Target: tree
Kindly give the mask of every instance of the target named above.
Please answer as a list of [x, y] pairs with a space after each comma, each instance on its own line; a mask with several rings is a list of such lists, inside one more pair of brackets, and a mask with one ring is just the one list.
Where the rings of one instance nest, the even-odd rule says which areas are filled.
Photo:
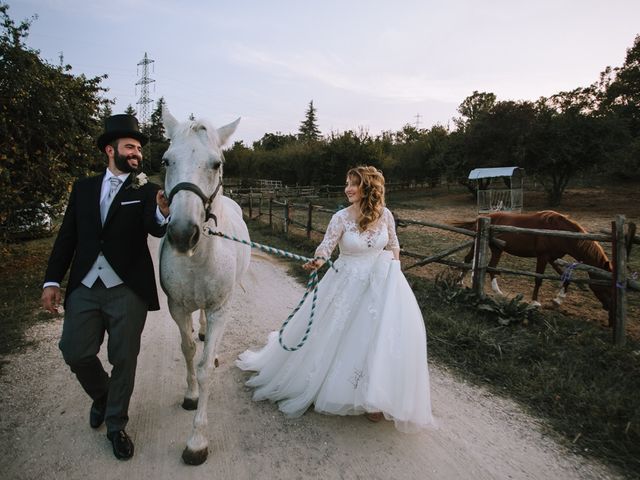
[[234, 142], [231, 148], [225, 150], [225, 156], [224, 175], [230, 177], [238, 177], [242, 179], [250, 179], [255, 173], [255, 156], [253, 151], [245, 146], [243, 142], [238, 140]]
[[261, 139], [257, 141], [253, 142], [253, 149], [258, 150], [269, 151], [279, 149], [287, 145], [292, 144], [297, 142], [296, 136], [289, 134], [283, 134], [279, 132], [274, 133], [265, 133]]
[[162, 96], [157, 102], [155, 108], [150, 117], [149, 132], [150, 141], [155, 142], [153, 143], [161, 142], [166, 140], [165, 133], [165, 129], [162, 120], [162, 112], [166, 105], [166, 102]]
[[111, 106], [113, 102], [109, 100], [106, 100], [103, 106], [98, 114], [99, 119], [104, 123], [108, 117], [112, 116], [113, 114]]
[[136, 116], [137, 114], [136, 110], [134, 108], [130, 103], [125, 110], [124, 113], [128, 115]]
[[635, 37], [633, 46], [628, 50], [623, 66], [618, 68], [607, 67], [601, 75], [603, 87], [601, 87], [602, 94], [601, 113], [610, 117], [610, 121], [616, 123], [616, 131], [619, 135], [616, 154], [608, 164], [608, 170], [618, 178], [629, 179], [636, 179], [640, 177], [640, 41], [640, 35]]
[[471, 96], [467, 97], [459, 106], [457, 110], [461, 115], [461, 118], [454, 119], [454, 122], [458, 129], [463, 131], [471, 124], [475, 121], [480, 119], [484, 115], [491, 111], [496, 102], [496, 95], [492, 93], [474, 91]]
[[535, 175], [545, 188], [549, 204], [554, 207], [560, 203], [564, 192], [570, 181], [582, 173], [592, 171], [594, 166], [607, 163], [610, 153], [615, 151], [615, 127], [607, 116], [599, 116], [588, 113], [590, 107], [584, 103], [585, 97], [581, 88], [570, 92], [562, 92], [549, 99], [542, 99], [538, 102], [536, 119], [533, 125], [527, 150], [525, 167], [529, 173]]
[[145, 146], [144, 153], [145, 160], [143, 166], [145, 171], [150, 174], [162, 172], [162, 158], [169, 145], [169, 141], [165, 137], [165, 130], [162, 121], [162, 110], [167, 104], [162, 96], [156, 104], [155, 108], [151, 114], [149, 123], [142, 126], [142, 130], [149, 138], [149, 143]]
[[309, 104], [309, 106], [305, 114], [305, 120], [301, 123], [298, 136], [300, 140], [307, 141], [318, 141], [321, 137], [321, 133], [317, 125], [316, 112], [312, 100]]
[[615, 77], [608, 86], [603, 103], [605, 108], [614, 111], [621, 117], [627, 120], [633, 137], [640, 135], [640, 35], [635, 37], [633, 46], [628, 50], [623, 67], [613, 69]]
[[532, 124], [537, 116], [534, 104], [524, 101], [506, 101], [496, 102], [494, 94], [478, 94], [474, 91], [474, 96], [467, 98], [458, 109], [468, 120], [459, 122], [460, 128], [452, 135], [450, 147], [446, 153], [449, 178], [456, 178], [459, 183], [466, 186], [475, 196], [476, 184], [468, 179], [469, 172], [474, 168], [509, 166], [523, 166]]
[[25, 206], [42, 203], [56, 204], [64, 200], [73, 179], [86, 174], [99, 166], [104, 167], [104, 161], [94, 142], [102, 129], [98, 114], [108, 103], [99, 96], [106, 90], [100, 86], [105, 76], [88, 78], [83, 75], [76, 76], [70, 73], [71, 66], [53, 66], [40, 59], [39, 52], [28, 48], [25, 43], [32, 20], [25, 20], [17, 24], [8, 16], [9, 6], [0, 2], [0, 222], [6, 220], [12, 211]]
[[365, 130], [355, 131], [349, 130], [341, 134], [332, 132], [324, 145], [321, 156], [314, 166], [314, 179], [316, 183], [343, 184], [346, 173], [350, 168], [361, 165], [380, 166], [382, 155], [378, 145], [372, 140]]

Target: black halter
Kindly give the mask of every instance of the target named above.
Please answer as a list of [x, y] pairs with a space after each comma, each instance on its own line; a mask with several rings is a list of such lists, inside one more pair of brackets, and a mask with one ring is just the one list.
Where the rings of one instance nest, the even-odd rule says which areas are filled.
[[189, 191], [197, 195], [202, 201], [204, 208], [206, 217], [205, 220], [205, 224], [209, 219], [213, 219], [217, 228], [217, 218], [215, 214], [210, 211], [211, 206], [215, 197], [222, 186], [222, 177], [220, 177], [219, 183], [211, 196], [207, 197], [198, 186], [190, 182], [181, 182], [175, 185], [169, 194], [168, 199], [169, 204], [171, 204], [173, 197], [181, 190]]

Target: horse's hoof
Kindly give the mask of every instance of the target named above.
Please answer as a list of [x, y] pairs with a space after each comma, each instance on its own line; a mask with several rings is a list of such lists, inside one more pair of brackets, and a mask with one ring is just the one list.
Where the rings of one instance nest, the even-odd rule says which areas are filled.
[[199, 340], [204, 342], [205, 340], [205, 336], [204, 334], [200, 334], [199, 332], [198, 336]]
[[564, 301], [560, 298], [553, 298], [552, 301], [553, 304], [557, 307], [561, 306], [563, 302]]
[[541, 307], [541, 303], [537, 301], [532, 301], [531, 304], [531, 306], [538, 308]]
[[182, 408], [186, 410], [196, 410], [198, 406], [198, 398], [194, 399], [184, 398], [182, 405]]
[[186, 447], [182, 454], [182, 458], [185, 464], [192, 465], [200, 465], [205, 462], [208, 456], [208, 446], [201, 450], [193, 451]]

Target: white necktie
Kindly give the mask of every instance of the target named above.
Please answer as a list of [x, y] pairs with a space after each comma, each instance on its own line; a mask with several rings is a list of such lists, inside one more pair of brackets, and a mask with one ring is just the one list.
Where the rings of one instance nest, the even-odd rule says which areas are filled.
[[121, 182], [122, 182], [119, 178], [114, 176], [109, 179], [110, 183], [110, 187], [108, 193], [103, 200], [100, 205], [101, 213], [101, 219], [103, 224], [104, 224], [109, 208]]

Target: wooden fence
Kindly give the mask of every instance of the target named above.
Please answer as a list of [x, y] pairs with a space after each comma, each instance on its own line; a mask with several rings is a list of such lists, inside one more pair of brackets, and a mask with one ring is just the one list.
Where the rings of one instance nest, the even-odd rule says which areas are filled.
[[[279, 186], [276, 184], [261, 184], [246, 187], [236, 183], [225, 184], [225, 194], [236, 200], [252, 197], [256, 200], [262, 196], [264, 199], [273, 198], [280, 201], [291, 199], [305, 200], [321, 198], [329, 198], [344, 195], [344, 185], [290, 186]], [[428, 183], [414, 183], [387, 183], [385, 186], [386, 192], [402, 190], [414, 190], [431, 188]]]
[[[610, 242], [612, 246], [612, 272], [586, 265], [570, 263], [560, 259], [555, 261], [560, 267], [593, 272], [595, 279], [572, 279], [572, 283], [582, 283], [609, 286], [612, 290], [612, 305], [609, 312], [609, 321], [613, 328], [613, 342], [617, 345], [624, 345], [627, 316], [627, 291], [640, 291], [640, 283], [628, 275], [627, 268], [628, 253], [632, 244], [640, 244], [640, 240], [635, 238], [635, 223], [626, 223], [624, 215], [618, 215], [611, 223], [611, 231], [603, 233], [584, 233], [550, 230], [531, 229], [491, 224], [489, 217], [479, 217], [478, 232], [443, 224], [406, 219], [396, 218], [396, 225], [400, 227], [414, 225], [444, 230], [474, 238], [430, 256], [401, 249], [401, 255], [418, 260], [404, 270], [433, 263], [437, 263], [472, 271], [472, 288], [479, 297], [483, 298], [486, 273], [491, 272], [561, 281], [562, 277], [558, 275], [551, 275], [505, 268], [489, 268], [489, 243], [504, 247], [504, 242], [494, 236], [501, 232], [507, 232]], [[305, 231], [307, 238], [311, 238], [312, 232], [325, 233], [322, 229], [314, 228], [313, 223], [314, 212], [335, 213], [335, 211], [309, 202], [305, 203], [290, 202], [288, 199], [280, 200], [260, 194], [246, 194], [235, 198], [246, 212], [249, 219], [258, 219], [267, 216], [269, 225], [273, 227], [275, 218], [282, 226], [283, 232], [289, 234], [289, 225], [297, 226]], [[474, 256], [471, 264], [445, 258], [474, 245]], [[307, 221], [301, 222], [293, 218], [293, 210], [304, 210]]]

